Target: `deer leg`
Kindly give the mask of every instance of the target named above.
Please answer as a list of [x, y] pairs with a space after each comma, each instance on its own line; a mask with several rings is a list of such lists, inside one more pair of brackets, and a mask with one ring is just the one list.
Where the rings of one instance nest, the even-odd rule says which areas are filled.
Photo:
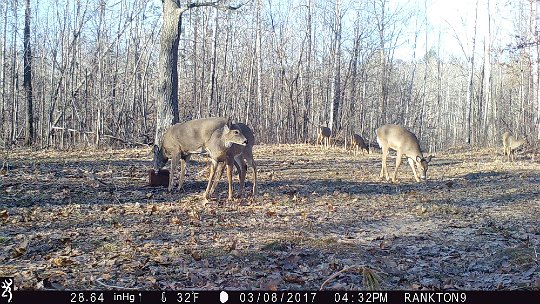
[[180, 190], [182, 189], [185, 175], [186, 159], [182, 158], [180, 158], [180, 174], [178, 186], [178, 190]]
[[211, 163], [210, 174], [208, 184], [206, 190], [204, 194], [204, 198], [208, 200], [210, 199], [210, 191], [212, 187], [218, 163], [214, 160], [212, 158]]
[[401, 153], [397, 153], [396, 160], [396, 165], [393, 176], [392, 181], [395, 182], [396, 182], [397, 172], [402, 161], [402, 155]]
[[420, 182], [420, 180], [417, 173], [415, 166], [414, 160], [410, 158], [408, 158], [408, 162], [413, 172], [415, 180], [418, 182]]
[[213, 181], [212, 187], [210, 191], [210, 195], [213, 194], [219, 183], [221, 179], [223, 172], [224, 167], [223, 162], [220, 162], [219, 164], [218, 162], [216, 174]]
[[238, 171], [240, 183], [239, 197], [242, 197], [245, 185], [245, 180], [247, 172], [247, 166], [245, 161], [244, 160], [242, 154], [235, 156], [234, 160], [234, 164]]
[[387, 168], [387, 158], [389, 151], [388, 149], [384, 149], [383, 147], [382, 154], [382, 164], [380, 176], [381, 180], [382, 179], [384, 175], [386, 178], [386, 180], [390, 180], [389, 179]]
[[233, 168], [232, 170], [233, 164], [231, 163], [227, 163], [227, 169], [228, 187], [228, 200], [231, 201], [233, 200], [233, 196], [232, 181], [232, 174]]
[[[253, 168], [253, 181], [252, 196], [256, 196], [257, 192], [257, 173], [256, 164], [254, 160], [252, 152], [249, 148], [248, 149], [244, 150], [244, 158], [249, 166]], [[246, 174], [247, 172], [247, 165], [246, 167]]]
[[250, 165], [253, 170], [253, 182], [252, 195], [254, 198], [257, 194], [257, 173], [256, 164], [252, 157], [251, 156]]
[[175, 153], [173, 153], [171, 161], [171, 167], [170, 171], [169, 180], [168, 191], [171, 192], [174, 185], [174, 182], [176, 170], [178, 166], [178, 161], [179, 157], [180, 156]]
[[208, 156], [206, 156], [205, 161], [205, 169], [207, 170], [206, 174], [208, 178], [210, 174], [210, 168], [211, 166], [210, 161], [210, 157]]

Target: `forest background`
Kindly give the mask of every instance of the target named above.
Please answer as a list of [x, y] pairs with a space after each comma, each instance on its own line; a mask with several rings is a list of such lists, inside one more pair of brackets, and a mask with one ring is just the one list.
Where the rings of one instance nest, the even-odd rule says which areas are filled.
[[[373, 141], [374, 128], [386, 123], [401, 123], [415, 132], [426, 150], [435, 151], [452, 146], [499, 146], [502, 132], [510, 131], [532, 143], [540, 137], [538, 18], [537, 0], [508, 1], [498, 0], [452, 1], [423, 0], [400, 1], [375, 0], [299, 1], [254, 0], [245, 2], [220, 2], [241, 7], [235, 10], [200, 7], [183, 12], [178, 52], [179, 120], [213, 116], [226, 116], [248, 123], [255, 131], [259, 143], [297, 143], [313, 141], [319, 125], [331, 126], [337, 138], [355, 132]], [[153, 143], [159, 95], [159, 52], [163, 10], [161, 0], [102, 0], [82, 1], [10, 0], [2, 2], [0, 14], [0, 55], [1, 143], [4, 148], [23, 142], [38, 148], [55, 147], [133, 145]]]

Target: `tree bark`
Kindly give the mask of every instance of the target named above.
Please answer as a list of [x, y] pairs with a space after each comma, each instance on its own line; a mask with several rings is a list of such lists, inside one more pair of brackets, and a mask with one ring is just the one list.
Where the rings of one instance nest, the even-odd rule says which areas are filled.
[[468, 107], [467, 124], [467, 142], [469, 145], [472, 144], [472, 136], [473, 104], [473, 100], [472, 95], [474, 87], [473, 77], [474, 73], [475, 52], [476, 46], [476, 35], [477, 29], [478, 11], [478, 7], [479, 1], [477, 0], [476, 5], [475, 23], [474, 28], [474, 32], [472, 44], [472, 48], [470, 60], [470, 68], [468, 72], [467, 81], [466, 103]]
[[330, 106], [330, 119], [329, 126], [332, 130], [332, 132], [336, 132], [340, 130], [339, 121], [339, 113], [341, 101], [341, 32], [341, 13], [340, 0], [337, 0], [335, 8], [335, 32], [334, 41], [333, 58], [332, 81], [332, 100]]
[[529, 33], [531, 44], [530, 49], [532, 70], [531, 68], [533, 87], [532, 98], [536, 101], [537, 109], [536, 125], [537, 129], [537, 139], [540, 140], [540, 86], [539, 49], [539, 45], [540, 43], [538, 35], [538, 4], [537, 0], [530, 0], [530, 14], [529, 21], [530, 19]]
[[179, 7], [178, 1], [170, 0], [163, 0], [163, 22], [160, 40], [159, 69], [159, 79], [158, 98], [156, 101], [156, 131], [154, 140], [155, 144], [160, 145], [163, 136], [167, 128], [175, 123], [179, 122], [178, 105], [178, 48], [181, 26], [181, 16], [182, 12]]
[[32, 145], [34, 138], [34, 126], [33, 122], [34, 118], [33, 109], [32, 82], [32, 75], [31, 62], [32, 60], [30, 38], [30, 21], [31, 15], [30, 4], [30, 0], [25, 0], [25, 20], [23, 41], [24, 47], [24, 55], [23, 53], [24, 60], [23, 85], [25, 90], [26, 108], [26, 121], [25, 128], [26, 132], [25, 145], [30, 146]]

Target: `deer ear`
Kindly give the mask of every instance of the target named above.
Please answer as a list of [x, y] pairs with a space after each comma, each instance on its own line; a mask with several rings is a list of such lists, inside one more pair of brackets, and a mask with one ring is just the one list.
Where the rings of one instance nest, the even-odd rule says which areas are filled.
[[155, 153], [159, 151], [159, 146], [155, 144], [154, 143], [152, 151]]
[[416, 160], [418, 163], [421, 162], [422, 158], [421, 156], [416, 156]]
[[224, 133], [226, 133], [230, 132], [230, 128], [229, 126], [230, 120], [228, 123], [224, 125], [223, 129]]
[[226, 124], [229, 129], [230, 129], [233, 123], [232, 122], [231, 118], [229, 118], [231, 117], [227, 118], [227, 120]]

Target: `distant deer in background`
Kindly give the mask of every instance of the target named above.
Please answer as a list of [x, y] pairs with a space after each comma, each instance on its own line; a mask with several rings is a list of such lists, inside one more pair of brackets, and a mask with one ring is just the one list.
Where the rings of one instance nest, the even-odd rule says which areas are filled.
[[208, 185], [204, 194], [205, 199], [210, 199], [210, 191], [213, 187], [215, 172], [222, 170], [223, 165], [227, 164], [227, 174], [229, 185], [229, 200], [232, 200], [232, 164], [227, 157], [229, 148], [234, 144], [247, 145], [247, 139], [238, 128], [234, 128], [230, 120], [223, 118], [205, 118], [187, 121], [183, 123], [179, 123], [169, 127], [165, 133], [161, 146], [154, 145], [154, 170], [158, 171], [166, 164], [169, 158], [171, 158], [171, 167], [168, 188], [170, 192], [174, 186], [175, 172], [180, 161], [181, 168], [178, 189], [182, 188], [185, 172], [185, 166], [191, 155], [201, 153], [208, 152], [212, 162], [210, 175]]
[[389, 153], [389, 149], [394, 149], [397, 153], [395, 170], [392, 178], [392, 182], [396, 182], [397, 172], [402, 160], [402, 156], [405, 155], [412, 170], [416, 181], [420, 182], [415, 166], [417, 167], [420, 173], [420, 176], [424, 181], [427, 177], [428, 165], [432, 158], [431, 155], [426, 158], [422, 154], [417, 137], [411, 132], [399, 125], [392, 124], [388, 124], [380, 127], [376, 130], [377, 140], [382, 150], [382, 166], [380, 175], [380, 179], [385, 175], [387, 181], [389, 178], [387, 167], [387, 157]]
[[317, 145], [321, 144], [323, 148], [324, 147], [329, 148], [330, 146], [330, 138], [332, 133], [330, 128], [322, 126], [320, 126], [318, 130], [317, 143]]
[[526, 139], [518, 139], [513, 136], [510, 132], [506, 132], [502, 134], [502, 139], [504, 151], [504, 155], [506, 155], [508, 161], [514, 161], [515, 159], [515, 150], [519, 148], [521, 146], [526, 143]]
[[361, 136], [355, 133], [351, 136], [351, 147], [352, 147], [354, 151], [354, 154], [356, 157], [359, 149], [362, 153], [362, 155], [365, 155], [365, 152], [369, 153], [369, 150], [366, 144]]

